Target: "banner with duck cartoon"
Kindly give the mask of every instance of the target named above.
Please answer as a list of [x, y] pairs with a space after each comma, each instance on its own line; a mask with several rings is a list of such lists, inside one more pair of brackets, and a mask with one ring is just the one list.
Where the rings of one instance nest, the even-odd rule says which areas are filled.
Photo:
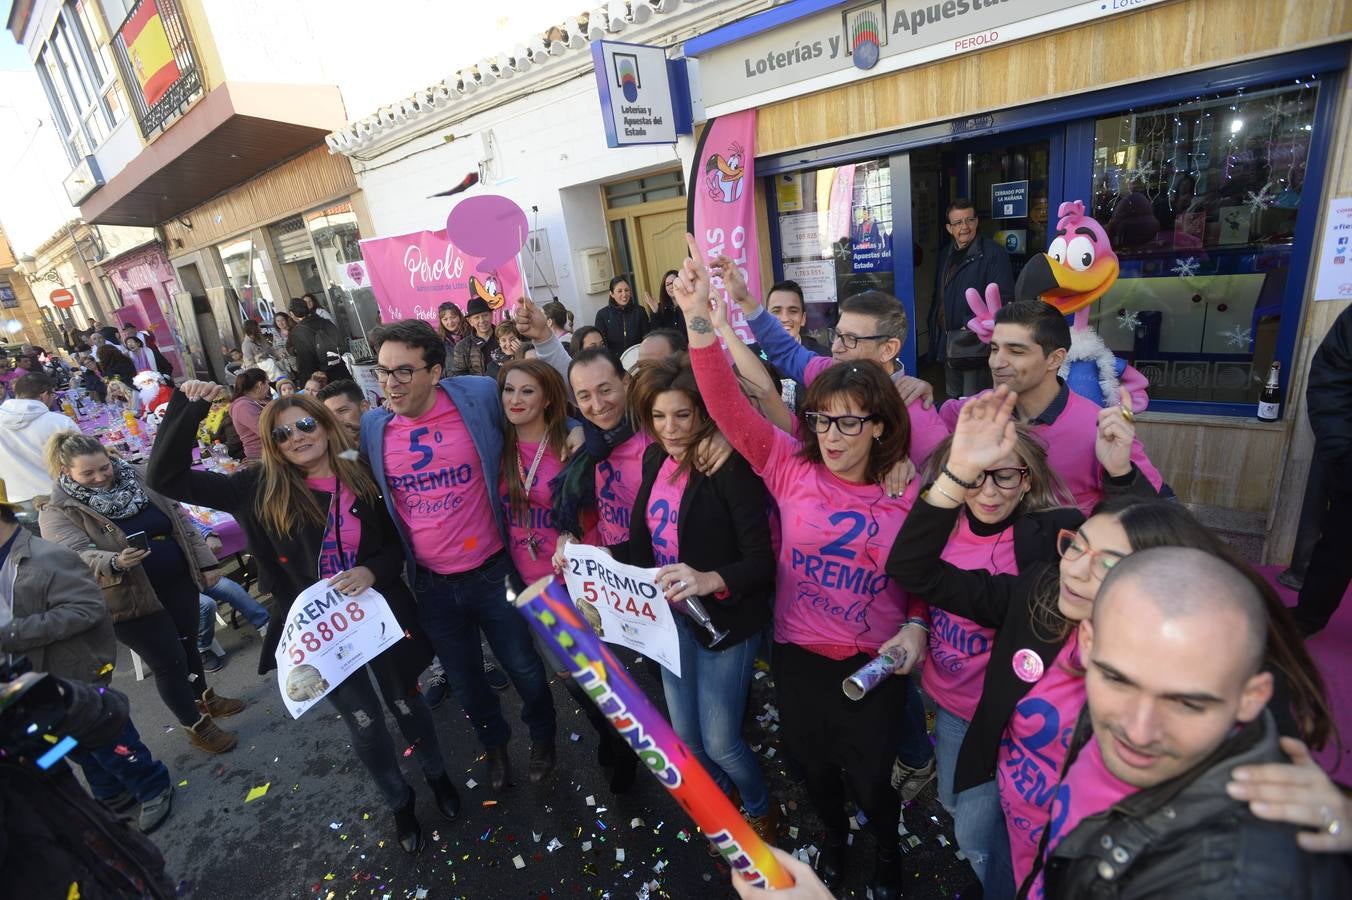
[[[754, 168], [756, 109], [749, 109], [710, 120], [701, 134], [689, 179], [688, 228], [695, 237], [707, 261], [719, 255], [726, 255], [739, 265], [751, 296], [763, 302], [755, 206], [756, 186]], [[728, 305], [729, 322], [745, 341], [752, 342], [754, 338], [738, 305], [729, 301], [719, 282], [713, 285]]]
[[450, 300], [464, 310], [472, 297], [482, 298], [493, 312], [495, 322], [503, 320], [521, 297], [529, 296], [519, 257], [528, 233], [524, 211], [510, 199], [494, 195], [481, 195], [461, 200], [448, 216], [446, 229], [367, 239], [360, 242], [366, 275], [377, 300], [382, 321], [416, 318], [435, 324], [439, 304]]

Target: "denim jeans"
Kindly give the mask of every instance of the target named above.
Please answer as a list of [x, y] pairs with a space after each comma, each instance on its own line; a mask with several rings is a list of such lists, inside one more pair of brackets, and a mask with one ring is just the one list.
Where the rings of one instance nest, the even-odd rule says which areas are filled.
[[449, 684], [470, 719], [483, 746], [490, 748], [505, 745], [511, 734], [498, 699], [485, 677], [480, 639], [481, 632], [523, 700], [522, 716], [533, 742], [553, 743], [556, 727], [555, 711], [543, 664], [532, 643], [530, 630], [523, 616], [506, 599], [506, 581], [512, 565], [504, 551], [476, 570], [449, 576], [437, 575], [419, 567], [414, 586], [420, 620], [443, 666]]
[[683, 617], [677, 619], [681, 677], [662, 668], [662, 682], [672, 726], [694, 757], [727, 794], [735, 784], [749, 815], [764, 816], [769, 811], [769, 794], [759, 763], [742, 735], [742, 725], [754, 663], [760, 640], [759, 633], [723, 650], [706, 649], [698, 642]]
[[215, 586], [205, 591], [206, 595], [219, 603], [224, 602], [235, 608], [255, 629], [261, 630], [268, 625], [269, 615], [265, 607], [241, 585], [227, 578], [221, 578]]
[[959, 846], [983, 887], [983, 896], [991, 898], [1012, 898], [1014, 894], [1013, 875], [1006, 827], [999, 801], [997, 782], [993, 780], [954, 794], [953, 786], [957, 757], [970, 723], [939, 705], [936, 709], [935, 738], [939, 799], [954, 819], [954, 832]]
[[[403, 808], [408, 799], [409, 787], [400, 770], [396, 748], [386, 725], [385, 716], [373, 685], [370, 669], [364, 668], [353, 673], [327, 696], [349, 729], [353, 749], [371, 774], [391, 810]], [[413, 748], [413, 755], [428, 781], [445, 774], [445, 767], [430, 710], [417, 690], [415, 682], [401, 690], [400, 686], [376, 679], [385, 705], [393, 715], [403, 737]]]
[[72, 752], [69, 757], [81, 766], [92, 795], [99, 800], [109, 800], [125, 790], [143, 803], [157, 797], [169, 787], [170, 779], [166, 766], [154, 757], [142, 741], [132, 721], [129, 717], [118, 736], [105, 746]]
[[902, 712], [903, 725], [901, 739], [897, 749], [897, 757], [902, 764], [913, 769], [921, 769], [929, 764], [935, 753], [928, 732], [925, 705], [918, 686], [919, 677], [909, 680], [905, 706]]

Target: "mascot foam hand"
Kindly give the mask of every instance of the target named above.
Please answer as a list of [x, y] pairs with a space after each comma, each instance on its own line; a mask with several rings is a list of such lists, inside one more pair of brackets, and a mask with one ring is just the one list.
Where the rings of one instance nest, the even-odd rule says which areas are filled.
[[1120, 375], [1119, 380], [1122, 389], [1130, 394], [1131, 410], [1135, 413], [1145, 412], [1149, 402], [1148, 391], [1149, 383], [1146, 377], [1132, 366], [1128, 365]]
[[968, 288], [965, 295], [969, 307], [975, 316], [967, 322], [967, 328], [976, 334], [983, 343], [990, 343], [993, 335], [994, 317], [1001, 307], [1002, 303], [999, 284], [991, 283], [986, 286], [984, 301], [975, 288]]

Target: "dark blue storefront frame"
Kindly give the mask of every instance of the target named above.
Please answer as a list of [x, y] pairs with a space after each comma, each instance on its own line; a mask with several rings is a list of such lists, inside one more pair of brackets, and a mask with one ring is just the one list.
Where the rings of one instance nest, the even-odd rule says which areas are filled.
[[[1332, 146], [1332, 132], [1342, 75], [1348, 64], [1349, 44], [1344, 43], [1222, 66], [1015, 108], [757, 159], [757, 175], [766, 176], [887, 157], [892, 169], [894, 248], [911, 244], [909, 150], [998, 136], [1013, 140], [1015, 132], [1042, 133], [1053, 141], [1049, 159], [1049, 201], [1052, 212], [1066, 198], [1087, 196], [1092, 184], [1095, 119], [1107, 114], [1288, 79], [1321, 81], [1302, 195], [1316, 200], [1300, 204], [1288, 278], [1283, 294], [1275, 357], [1288, 373], [1301, 321], [1301, 311], [1318, 237], [1316, 233]], [[1253, 404], [1200, 401], [1151, 400], [1150, 411], [1204, 415], [1251, 416]], [[780, 279], [783, 270], [774, 190], [767, 193], [773, 272]], [[893, 250], [894, 285], [907, 286], [914, 284], [913, 255]], [[901, 290], [901, 296], [912, 325], [912, 334], [901, 357], [912, 373], [915, 366], [914, 290]], [[1054, 229], [1055, 215], [1051, 215], [1047, 226]]]

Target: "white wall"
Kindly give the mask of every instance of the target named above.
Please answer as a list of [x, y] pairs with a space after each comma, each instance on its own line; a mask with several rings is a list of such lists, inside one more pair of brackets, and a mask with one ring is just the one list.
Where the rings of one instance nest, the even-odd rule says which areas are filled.
[[[590, 73], [397, 147], [366, 163], [353, 160], [378, 236], [444, 228], [446, 216], [458, 198], [429, 198], [476, 170], [483, 155], [483, 133], [492, 130], [497, 150], [497, 178], [472, 189], [472, 193], [497, 193], [511, 198], [525, 210], [533, 228], [537, 227], [532, 205], [538, 207], [538, 228], [547, 228], [559, 281], [558, 297], [575, 312], [578, 323], [586, 323], [605, 301], [605, 293], [587, 295], [574, 278], [574, 250], [608, 246], [598, 184], [678, 164], [687, 170], [694, 143], [685, 137], [681, 142], [688, 147], [683, 161], [672, 144], [613, 149], [606, 146], [596, 86]], [[454, 133], [456, 139], [448, 144], [443, 136]]]

